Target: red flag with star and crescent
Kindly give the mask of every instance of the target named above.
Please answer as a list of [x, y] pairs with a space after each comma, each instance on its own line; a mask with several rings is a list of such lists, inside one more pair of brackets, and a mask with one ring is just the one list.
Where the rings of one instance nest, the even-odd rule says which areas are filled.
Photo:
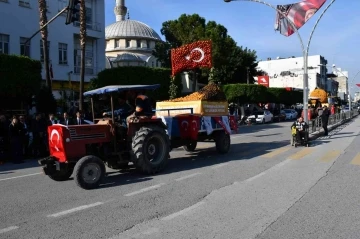
[[205, 67], [212, 68], [212, 41], [198, 41], [193, 43], [182, 46], [178, 48], [172, 49], [171, 50], [172, 74], [173, 76], [180, 72], [184, 70], [190, 70], [201, 67]]

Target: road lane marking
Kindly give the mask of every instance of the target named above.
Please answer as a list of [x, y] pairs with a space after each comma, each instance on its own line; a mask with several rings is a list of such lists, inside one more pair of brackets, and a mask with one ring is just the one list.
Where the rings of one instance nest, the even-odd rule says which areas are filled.
[[98, 206], [104, 204], [103, 202], [96, 202], [96, 203], [85, 205], [70, 209], [71, 210], [68, 210], [57, 213], [46, 216], [48, 217], [58, 217], [63, 216], [67, 214], [73, 213], [79, 211]]
[[201, 174], [202, 173], [195, 173], [193, 174], [192, 174], [185, 176], [175, 179], [175, 181], [180, 181], [194, 177]]
[[353, 159], [350, 163], [351, 164], [356, 165], [360, 165], [360, 153], [358, 153]]
[[262, 176], [263, 176], [271, 170], [274, 170], [279, 168], [283, 166], [289, 162], [289, 160], [285, 160], [281, 162], [262, 172], [252, 177], [247, 179], [244, 181], [245, 183], [250, 182], [256, 179], [261, 177]]
[[0, 180], [0, 181], [4, 181], [14, 179], [26, 177], [37, 175], [43, 174], [42, 171], [41, 173], [37, 173], [24, 175], [12, 177], [1, 179]]
[[296, 153], [290, 156], [289, 159], [296, 160], [298, 160], [313, 152], [315, 150], [312, 148], [305, 148]]
[[0, 229], [0, 234], [1, 234], [14, 230], [20, 228], [17, 226], [12, 226], [2, 229]]
[[120, 234], [116, 236], [109, 238], [110, 239], [131, 239], [144, 238], [144, 236], [148, 236], [159, 232], [161, 231], [157, 228], [151, 228], [149, 229], [144, 231], [136, 234], [132, 234], [131, 237], [124, 237], [124, 236]]
[[291, 149], [291, 147], [287, 146], [285, 147], [283, 147], [275, 150], [266, 154], [262, 155], [262, 157], [268, 158], [272, 158]]
[[320, 160], [320, 161], [325, 162], [330, 162], [336, 159], [341, 153], [341, 151], [337, 150], [332, 150], [328, 152], [324, 155], [323, 156]]
[[230, 163], [223, 163], [219, 164], [215, 166], [212, 167], [212, 169], [216, 169], [227, 165]]
[[164, 185], [165, 185], [165, 183], [162, 183], [155, 185], [141, 189], [137, 191], [131, 192], [133, 193], [129, 193], [123, 196], [132, 196], [145, 192], [155, 189], [159, 188]]
[[256, 179], [261, 177], [262, 176], [266, 174], [265, 172], [262, 172], [252, 177], [245, 180], [245, 182], [250, 182]]
[[171, 214], [170, 215], [163, 218], [160, 220], [167, 221], [171, 220], [177, 217], [185, 214], [195, 209], [204, 204], [206, 203], [204, 202], [199, 202], [195, 204], [194, 205], [180, 211], [175, 213]]

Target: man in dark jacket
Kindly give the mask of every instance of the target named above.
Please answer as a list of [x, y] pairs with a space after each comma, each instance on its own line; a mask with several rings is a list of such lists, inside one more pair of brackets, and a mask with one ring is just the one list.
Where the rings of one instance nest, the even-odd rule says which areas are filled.
[[132, 119], [142, 116], [143, 117], [152, 117], [153, 113], [150, 100], [147, 96], [141, 93], [139, 93], [136, 98], [135, 101], [135, 112], [129, 116], [128, 116], [126, 120], [127, 124], [129, 124]]
[[76, 118], [73, 123], [75, 123], [75, 125], [85, 125], [87, 124], [84, 120], [82, 116], [82, 112], [79, 110], [77, 110], [76, 114]]
[[324, 130], [324, 136], [327, 136], [328, 134], [328, 130], [327, 125], [328, 127], [328, 122], [330, 114], [330, 113], [329, 109], [325, 106], [324, 105], [322, 115], [320, 116], [322, 121], [322, 126]]

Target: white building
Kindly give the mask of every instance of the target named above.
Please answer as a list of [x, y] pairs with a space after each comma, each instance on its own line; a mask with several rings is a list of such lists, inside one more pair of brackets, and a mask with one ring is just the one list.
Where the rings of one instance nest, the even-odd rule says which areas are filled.
[[[295, 88], [303, 89], [303, 57], [296, 57], [282, 58], [278, 57], [277, 59], [273, 59], [269, 58], [265, 61], [260, 61], [258, 64], [258, 70], [264, 71], [269, 77], [269, 87], [284, 88], [288, 87]], [[326, 66], [327, 60], [323, 57], [319, 55], [308, 56], [308, 81], [309, 93], [317, 87], [319, 88], [326, 89], [327, 87], [327, 76], [326, 78], [327, 70]], [[254, 80], [257, 80], [256, 76]]]
[[346, 96], [348, 93], [348, 75], [349, 77], [348, 71], [344, 71], [340, 68], [335, 68], [337, 69], [333, 71], [333, 74], [337, 76], [338, 77], [332, 78], [335, 80], [338, 82], [339, 82], [339, 86], [338, 93], [344, 93]]
[[127, 15], [127, 9], [125, 5], [125, 0], [116, 0], [114, 11], [116, 18], [116, 22], [106, 27], [105, 31], [106, 43], [106, 68], [126, 66], [138, 66], [161, 67], [161, 63], [152, 55], [156, 43], [162, 41], [159, 35], [149, 26], [139, 21], [129, 19], [129, 15]]
[[[39, 29], [39, 16], [38, 1], [34, 0], [0, 0], [0, 53], [9, 54], [24, 54], [34, 59], [41, 60], [43, 56], [42, 51], [41, 34], [36, 35], [29, 43], [25, 52], [23, 43]], [[80, 53], [79, 30], [79, 23], [76, 22], [72, 25], [65, 25], [66, 13], [64, 13], [49, 25], [48, 29], [49, 53], [49, 57], [53, 72], [53, 87], [55, 98], [61, 98], [60, 92], [64, 90], [78, 91], [79, 87], [80, 71]], [[86, 58], [85, 82], [89, 82], [91, 78], [95, 77], [97, 73], [105, 68], [105, 35], [104, 31], [105, 25], [105, 15], [104, 0], [86, 0], [87, 16], [87, 31]], [[48, 20], [68, 5], [68, 0], [52, 0], [47, 2], [48, 10]], [[43, 72], [43, 79], [45, 79], [45, 73]]]

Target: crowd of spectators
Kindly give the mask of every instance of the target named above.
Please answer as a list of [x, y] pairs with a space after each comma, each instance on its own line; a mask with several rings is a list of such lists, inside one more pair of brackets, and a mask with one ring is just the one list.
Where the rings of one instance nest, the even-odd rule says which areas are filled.
[[36, 114], [32, 117], [23, 115], [8, 117], [4, 114], [0, 114], [0, 164], [4, 163], [9, 160], [16, 164], [23, 163], [25, 159], [34, 159], [48, 156], [49, 154], [47, 135], [47, 127], [53, 124], [59, 123], [69, 125], [76, 124], [76, 116], [81, 118], [81, 113], [78, 111], [73, 119], [66, 113], [64, 113], [62, 118], [58, 120], [54, 117], [54, 113], [48, 116], [40, 113]]

